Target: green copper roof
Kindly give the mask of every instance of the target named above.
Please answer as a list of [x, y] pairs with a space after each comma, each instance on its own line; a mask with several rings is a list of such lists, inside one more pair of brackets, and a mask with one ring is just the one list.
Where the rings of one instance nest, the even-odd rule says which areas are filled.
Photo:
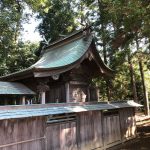
[[92, 36], [87, 37], [89, 38], [83, 38], [77, 39], [68, 43], [64, 45], [47, 50], [38, 62], [31, 67], [39, 68], [43, 68], [45, 69], [52, 68], [56, 68], [64, 66], [66, 66], [75, 62], [81, 58], [86, 52], [91, 43], [92, 39]]
[[20, 83], [10, 82], [0, 82], [0, 95], [9, 95], [7, 94], [14, 95], [12, 94], [19, 95], [31, 95], [35, 94], [35, 93], [24, 85]]
[[[105, 74], [103, 75], [108, 75], [112, 74], [112, 70], [106, 66], [100, 57], [98, 52], [97, 51], [95, 46], [94, 48], [95, 43], [94, 43], [92, 34], [86, 29], [79, 32], [61, 40], [53, 43], [47, 47], [45, 49], [43, 56], [34, 64], [28, 68], [11, 74], [4, 76], [0, 77], [0, 80], [15, 81], [17, 76], [18, 77], [22, 79], [26, 77], [24, 76], [30, 77], [28, 76], [40, 77], [44, 77], [62, 73], [68, 71], [72, 69], [82, 62], [86, 57], [88, 52], [92, 53], [93, 54], [93, 58], [98, 66], [99, 68], [99, 72]], [[89, 48], [92, 44], [91, 49], [89, 49]]]

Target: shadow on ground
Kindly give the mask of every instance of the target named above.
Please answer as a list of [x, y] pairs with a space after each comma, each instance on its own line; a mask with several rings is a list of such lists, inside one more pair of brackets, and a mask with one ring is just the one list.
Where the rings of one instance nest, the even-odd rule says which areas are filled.
[[129, 140], [129, 141], [121, 145], [119, 145], [121, 146], [115, 149], [116, 150], [150, 150], [150, 117], [147, 117], [147, 118], [140, 121], [139, 120], [139, 124], [137, 123], [138, 124], [137, 129], [137, 134], [138, 134], [137, 138], [133, 140]]
[[125, 144], [120, 147], [121, 148], [115, 149], [118, 150], [150, 150], [150, 134], [149, 136], [141, 135], [143, 136], [139, 136], [137, 140], [129, 144]]

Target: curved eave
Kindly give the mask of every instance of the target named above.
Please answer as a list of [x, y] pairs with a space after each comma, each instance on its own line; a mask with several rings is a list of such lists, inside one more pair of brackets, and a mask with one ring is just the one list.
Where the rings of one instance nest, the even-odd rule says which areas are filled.
[[42, 57], [35, 64], [28, 68], [21, 71], [17, 72], [1, 77], [0, 76], [0, 80], [13, 81], [33, 76], [36, 77], [45, 77], [57, 74], [59, 74], [63, 73], [72, 69], [81, 63], [85, 58], [89, 57], [89, 54], [92, 54], [93, 58], [98, 66], [100, 70], [99, 71], [100, 74], [106, 76], [111, 76], [113, 75], [113, 71], [105, 65], [100, 56], [97, 50], [91, 34], [87, 35], [81, 34], [82, 35], [73, 38], [68, 41], [63, 42], [58, 45], [56, 45], [51, 48], [46, 50]]
[[91, 44], [92, 48], [91, 50], [92, 56], [95, 61], [100, 69], [100, 74], [102, 74], [104, 76], [113, 77], [113, 76], [115, 72], [107, 66], [101, 58], [95, 45], [94, 41], [93, 39]]
[[22, 79], [29, 77], [32, 77], [33, 75], [33, 69], [34, 68], [30, 67], [29, 68], [21, 70], [21, 71], [16, 72], [3, 76], [0, 77], [0, 81], [14, 81]]
[[17, 72], [1, 77], [0, 76], [0, 80], [15, 81], [17, 77], [17, 79], [25, 78], [30, 76], [41, 77], [48, 76], [65, 72], [72, 69], [74, 67], [83, 61], [86, 56], [86, 55], [88, 52], [89, 47], [93, 38], [92, 35], [86, 36], [82, 34], [83, 35], [78, 36], [70, 41], [66, 42], [68, 43], [63, 43], [52, 48], [47, 50], [43, 55], [40, 60], [30, 67], [21, 71]]
[[92, 41], [93, 37], [90, 35], [87, 37], [86, 37], [82, 35], [82, 36], [64, 45], [51, 49], [45, 53], [42, 57], [37, 63], [33, 65], [34, 69], [34, 76], [37, 77], [44, 77], [56, 74], [59, 74], [67, 71], [70, 70], [75, 67], [83, 61], [88, 55], [88, 51]]
[[89, 51], [87, 50], [86, 52], [81, 58], [74, 62], [65, 66], [52, 68], [34, 68], [34, 77], [45, 77], [54, 75], [63, 73], [68, 71], [74, 68], [83, 62], [84, 59], [88, 57], [88, 55]]
[[[63, 73], [70, 70], [74, 68], [80, 64], [87, 58], [88, 58], [90, 53], [92, 53], [93, 59], [94, 59], [96, 63], [99, 68], [99, 75], [107, 77], [112, 77], [114, 73], [113, 69], [112, 71], [109, 67], [107, 67], [101, 58], [95, 46], [95, 44], [93, 40], [92, 40], [83, 56], [74, 62], [70, 64], [64, 66], [51, 68], [34, 68], [34, 76], [37, 77], [43, 77], [50, 76]], [[92, 48], [89, 47], [92, 46]]]

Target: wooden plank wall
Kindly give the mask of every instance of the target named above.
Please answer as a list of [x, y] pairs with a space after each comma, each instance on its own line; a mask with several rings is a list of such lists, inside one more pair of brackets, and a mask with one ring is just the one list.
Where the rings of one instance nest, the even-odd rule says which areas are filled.
[[52, 85], [50, 86], [50, 90], [46, 92], [46, 103], [59, 103], [66, 102], [66, 98], [65, 85], [63, 84], [57, 84], [59, 85], [55, 84], [57, 85]]
[[93, 149], [100, 148], [104, 149], [116, 144], [123, 142], [128, 139], [135, 137], [136, 132], [136, 128], [134, 112], [134, 108], [126, 108], [122, 109], [118, 109], [119, 113], [109, 114], [105, 115], [102, 111], [92, 111], [76, 113], [77, 116], [75, 120], [70, 121], [66, 122], [52, 123], [46, 123], [46, 117], [42, 116], [43, 117], [37, 117], [17, 119], [1, 120], [0, 123], [0, 150], [89, 150]]
[[36, 150], [40, 150], [45, 149], [45, 141], [44, 137], [45, 129], [44, 123], [43, 125], [45, 119], [41, 117], [35, 117], [33, 118], [18, 119], [2, 120], [0, 122], [0, 150], [31, 150], [35, 149]]
[[136, 124], [134, 112], [134, 108], [122, 108], [124, 109], [120, 109], [119, 114], [120, 112], [119, 116], [120, 114], [120, 120], [121, 130], [122, 140], [125, 141], [136, 136]]
[[77, 150], [76, 133], [76, 122], [69, 122], [65, 123], [61, 123], [53, 124], [49, 124], [46, 129], [46, 136], [47, 150]]
[[120, 126], [119, 119], [119, 115], [110, 115], [106, 116], [103, 116], [103, 132], [104, 142], [104, 146], [107, 147], [110, 145], [114, 145], [116, 143], [121, 142], [121, 137]]
[[91, 112], [87, 112], [79, 113], [78, 118], [79, 123], [78, 121], [79, 124], [77, 130], [79, 130], [78, 135], [78, 144], [81, 150], [88, 150], [96, 148], [101, 147], [103, 146], [102, 129], [101, 115], [101, 111], [89, 111]]

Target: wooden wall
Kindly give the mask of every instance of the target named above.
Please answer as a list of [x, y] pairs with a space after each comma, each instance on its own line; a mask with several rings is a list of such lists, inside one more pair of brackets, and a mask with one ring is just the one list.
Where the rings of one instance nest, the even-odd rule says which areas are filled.
[[[0, 120], [0, 150], [60, 150], [82, 150], [101, 149], [105, 149], [112, 146], [123, 142], [131, 138], [135, 137], [136, 133], [135, 119], [134, 114], [134, 108], [125, 108], [123, 109], [112, 110], [112, 112], [106, 113], [102, 111], [94, 111], [82, 112], [73, 114], [73, 119], [68, 121], [68, 117], [66, 117], [66, 120], [61, 119], [61, 116], [58, 115], [56, 118], [56, 123], [54, 119], [52, 121], [53, 123], [46, 121], [52, 116], [46, 117], [45, 116], [39, 117], [34, 117], [30, 118], [18, 119]], [[59, 117], [60, 123], [58, 120]]]
[[54, 85], [50, 85], [50, 90], [46, 92], [46, 103], [59, 103], [66, 102], [66, 97], [65, 84], [56, 84]]
[[46, 136], [47, 150], [75, 150], [77, 149], [76, 134], [76, 122], [72, 121], [74, 122], [66, 122], [65, 124], [65, 122], [58, 124], [48, 124], [47, 128], [46, 129]]
[[121, 142], [121, 129], [122, 131], [120, 124], [119, 113], [114, 112], [116, 113], [113, 112], [113, 110], [111, 113], [107, 114], [104, 113], [103, 116], [103, 131], [104, 143], [104, 147], [109, 147], [116, 144]]
[[45, 118], [41, 117], [35, 117], [33, 118], [17, 119], [1, 120], [0, 123], [0, 150], [34, 150], [41, 150], [45, 149], [45, 136], [44, 138], [45, 130]]
[[78, 133], [78, 143], [81, 150], [88, 150], [101, 147], [103, 146], [103, 142], [102, 127], [102, 116], [101, 111], [91, 111], [89, 112], [85, 112], [78, 114], [78, 130], [76, 131], [80, 131]]
[[[74, 149], [83, 150], [90, 150], [99, 148], [100, 149], [105, 149], [121, 143], [125, 141], [129, 138], [134, 138], [136, 134], [135, 126], [134, 111], [132, 108], [127, 108], [123, 109], [118, 109], [114, 114], [113, 109], [110, 113], [106, 113], [101, 111], [93, 111], [77, 113], [76, 120], [76, 121], [65, 123], [53, 124], [49, 124], [47, 127], [46, 133], [47, 141], [47, 146], [48, 150], [76, 150]], [[132, 118], [130, 121], [130, 117]]]
[[134, 108], [122, 108], [124, 109], [120, 109], [119, 113], [120, 117], [121, 133], [122, 137], [122, 141], [125, 141], [131, 138], [135, 137], [136, 127], [136, 125], [135, 116], [134, 111], [135, 113]]

